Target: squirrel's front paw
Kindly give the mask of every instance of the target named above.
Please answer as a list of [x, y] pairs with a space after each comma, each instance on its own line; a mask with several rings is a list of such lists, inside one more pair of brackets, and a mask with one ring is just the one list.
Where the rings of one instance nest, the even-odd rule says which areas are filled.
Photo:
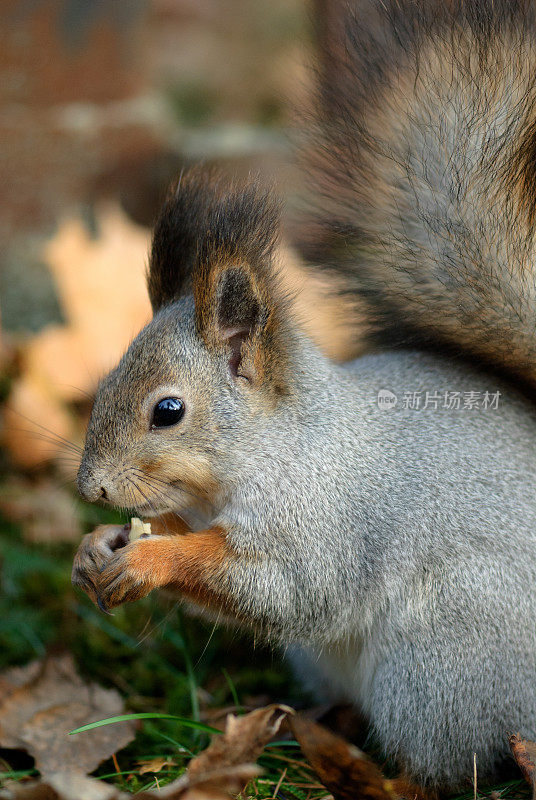
[[154, 541], [150, 539], [139, 539], [114, 553], [112, 557], [99, 574], [97, 590], [99, 604], [103, 610], [115, 607], [125, 602], [134, 601], [144, 597], [160, 584], [157, 578], [158, 570], [151, 567], [151, 549]]
[[85, 591], [94, 602], [99, 602], [98, 589], [102, 569], [113, 557], [118, 548], [123, 548], [129, 541], [128, 529], [121, 525], [102, 525], [91, 533], [84, 536], [74, 558], [71, 580], [73, 584]]

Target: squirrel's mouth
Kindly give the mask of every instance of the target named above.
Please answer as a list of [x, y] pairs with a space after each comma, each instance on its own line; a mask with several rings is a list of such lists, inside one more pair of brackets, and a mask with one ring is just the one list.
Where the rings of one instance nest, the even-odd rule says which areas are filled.
[[135, 505], [134, 510], [142, 517], [153, 517], [162, 515], [170, 512], [179, 513], [192, 505], [192, 497], [191, 493], [183, 491], [179, 486], [172, 486], [168, 496], [163, 496], [163, 493], [159, 493], [156, 497], [147, 497], [146, 501]]
[[142, 518], [148, 518], [160, 516], [169, 513], [175, 513], [180, 514], [200, 507], [204, 510], [207, 505], [207, 501], [181, 480], [153, 482], [149, 479], [144, 483], [136, 476], [135, 488], [139, 491], [127, 493], [129, 508], [138, 516]]

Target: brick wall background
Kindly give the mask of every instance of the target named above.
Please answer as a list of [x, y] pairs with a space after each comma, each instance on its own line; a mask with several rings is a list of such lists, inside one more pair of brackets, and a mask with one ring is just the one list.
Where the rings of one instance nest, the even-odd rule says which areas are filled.
[[91, 231], [95, 207], [103, 198], [116, 198], [134, 221], [149, 226], [166, 185], [182, 165], [194, 160], [221, 161], [234, 170], [248, 169], [252, 164], [272, 172], [284, 163], [287, 146], [285, 136], [291, 109], [305, 84], [302, 52], [308, 26], [304, 0], [128, 0], [3, 0], [0, 9], [0, 300], [4, 330], [13, 331], [38, 330], [51, 321], [61, 320], [62, 307], [41, 255], [43, 238], [50, 237], [65, 216], [81, 215]]

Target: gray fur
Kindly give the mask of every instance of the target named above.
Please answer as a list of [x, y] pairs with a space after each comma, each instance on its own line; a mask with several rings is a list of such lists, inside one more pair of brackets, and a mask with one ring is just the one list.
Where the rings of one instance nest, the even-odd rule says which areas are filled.
[[[273, 423], [268, 446], [252, 440], [244, 466], [242, 488], [220, 517], [237, 527], [234, 536], [237, 548], [261, 550], [267, 561], [231, 577], [234, 591], [242, 593], [247, 615], [272, 625], [283, 641], [302, 641], [334, 697], [352, 700], [365, 712], [387, 753], [400, 756], [410, 773], [424, 781], [453, 787], [471, 776], [474, 752], [481, 777], [490, 776], [497, 761], [508, 753], [507, 733], [520, 730], [528, 737], [536, 736], [536, 511], [534, 502], [536, 423], [533, 409], [504, 386], [450, 363], [415, 353], [371, 355], [327, 376], [318, 364], [308, 377], [311, 384], [304, 407], [281, 409], [281, 424]], [[400, 394], [426, 387], [433, 391], [503, 391], [498, 410], [379, 410], [374, 402], [380, 387]], [[262, 473], [262, 485], [250, 478]], [[304, 492], [304, 474], [311, 489]]]
[[[507, 733], [514, 730], [536, 738], [536, 507], [532, 496], [536, 478], [536, 419], [533, 407], [510, 388], [454, 362], [414, 352], [369, 355], [341, 368], [330, 363], [297, 333], [294, 345], [294, 392], [269, 413], [256, 406], [247, 390], [196, 340], [191, 300], [184, 299], [160, 313], [135, 341], [118, 368], [101, 387], [92, 417], [81, 478], [106, 464], [116, 504], [131, 505], [123, 480], [136, 456], [147, 449], [140, 409], [149, 379], [157, 395], [159, 382], [183, 389], [192, 417], [158, 443], [161, 452], [168, 446], [179, 464], [181, 446], [205, 451], [219, 484], [212, 521], [227, 528], [229, 543], [238, 556], [220, 583], [253, 628], [313, 660], [325, 692], [354, 702], [364, 711], [387, 754], [398, 756], [415, 778], [452, 788], [471, 775], [473, 754], [477, 754], [479, 774], [484, 778], [507, 753]], [[405, 391], [501, 392], [498, 409], [414, 410], [400, 408]], [[192, 504], [189, 498], [172, 493], [155, 501], [159, 512]], [[399, 394], [399, 405], [385, 412], [375, 402], [381, 387]], [[202, 418], [196, 417], [198, 402], [203, 406]]]

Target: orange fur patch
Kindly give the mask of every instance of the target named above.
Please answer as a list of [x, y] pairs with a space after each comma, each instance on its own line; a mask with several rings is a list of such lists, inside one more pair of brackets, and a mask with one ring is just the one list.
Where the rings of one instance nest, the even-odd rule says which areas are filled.
[[139, 462], [138, 467], [143, 472], [149, 475], [155, 474], [160, 477], [164, 463], [162, 459], [152, 459], [148, 461], [143, 460]]
[[162, 535], [157, 538], [139, 539], [125, 558], [127, 571], [139, 583], [155, 588], [168, 586], [198, 602], [219, 607], [228, 604], [217, 590], [217, 579], [222, 573], [225, 562], [231, 557], [226, 541], [225, 530], [219, 526], [206, 531], [176, 536]]
[[154, 535], [166, 536], [183, 535], [191, 532], [185, 520], [173, 513], [168, 513], [149, 520], [151, 524], [151, 533]]

